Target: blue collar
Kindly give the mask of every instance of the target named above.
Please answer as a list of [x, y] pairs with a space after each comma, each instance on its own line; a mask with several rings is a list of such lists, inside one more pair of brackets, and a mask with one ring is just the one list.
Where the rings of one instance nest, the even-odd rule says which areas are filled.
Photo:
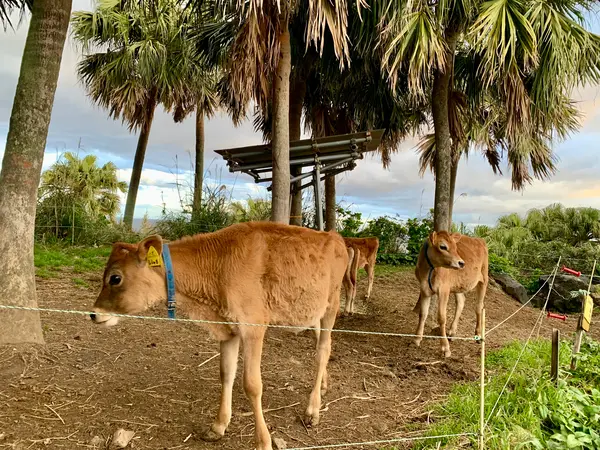
[[168, 244], [163, 244], [163, 259], [166, 272], [167, 294], [168, 319], [175, 319], [176, 300], [175, 297], [175, 285], [173, 269], [171, 257], [169, 248]]
[[428, 256], [428, 251], [429, 247], [428, 242], [427, 240], [425, 243], [425, 259], [429, 266], [428, 281], [429, 288], [433, 291], [432, 282], [432, 275], [435, 268], [431, 262]]

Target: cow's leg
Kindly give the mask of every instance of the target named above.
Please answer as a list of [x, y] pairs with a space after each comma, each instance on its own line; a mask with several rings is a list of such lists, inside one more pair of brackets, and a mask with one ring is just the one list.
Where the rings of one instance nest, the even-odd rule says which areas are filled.
[[262, 327], [243, 327], [241, 331], [242, 335], [244, 362], [244, 388], [246, 395], [250, 401], [255, 420], [255, 434], [256, 450], [272, 450], [271, 438], [263, 416], [262, 405], [262, 393], [261, 362], [263, 343], [266, 328]]
[[419, 347], [423, 337], [425, 323], [429, 312], [429, 308], [431, 299], [431, 296], [428, 296], [421, 292], [417, 303], [420, 307], [419, 312], [419, 320], [417, 329], [415, 334], [418, 336], [414, 339], [415, 346]]
[[486, 279], [478, 284], [475, 289], [476, 299], [476, 311], [477, 321], [476, 328], [475, 332], [476, 336], [481, 336], [482, 326], [482, 312], [484, 305], [484, 301], [487, 289], [488, 280]]
[[331, 351], [331, 330], [335, 323], [336, 313], [336, 309], [329, 307], [321, 321], [321, 329], [316, 358], [317, 372], [315, 383], [309, 399], [309, 403], [305, 413], [306, 417], [305, 421], [307, 426], [313, 426], [318, 424], [322, 395], [322, 384], [327, 376], [327, 366]]
[[449, 342], [447, 338], [446, 332], [447, 306], [450, 294], [449, 291], [439, 291], [438, 294], [438, 323], [440, 328], [441, 342], [441, 350], [445, 357], [450, 357], [451, 355], [450, 347]]
[[[321, 385], [321, 391], [323, 396], [324, 396], [327, 390], [328, 374], [326, 369], [323, 377]], [[317, 353], [319, 348], [320, 334], [320, 324], [315, 327], [316, 345]]]
[[461, 315], [466, 301], [464, 293], [455, 293], [456, 307], [455, 315], [450, 329], [448, 333], [449, 338], [456, 335], [459, 320]]
[[374, 280], [374, 264], [367, 264], [365, 268], [367, 272], [368, 276], [368, 285], [367, 292], [365, 296], [365, 300], [370, 298], [372, 290], [372, 288]]
[[237, 370], [237, 366], [239, 350], [240, 336], [236, 336], [226, 341], [221, 341], [220, 346], [220, 363], [221, 397], [219, 411], [216, 419], [209, 430], [202, 435], [202, 439], [209, 441], [216, 441], [222, 438], [229, 424], [232, 414], [232, 391]]
[[346, 300], [344, 310], [344, 315], [351, 314], [353, 313], [353, 306], [356, 286], [351, 282], [353, 281], [348, 281], [348, 287], [346, 287]]

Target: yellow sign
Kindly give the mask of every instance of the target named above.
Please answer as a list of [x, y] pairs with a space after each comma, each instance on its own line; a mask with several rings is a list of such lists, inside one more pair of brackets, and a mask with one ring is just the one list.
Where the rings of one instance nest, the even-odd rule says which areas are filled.
[[593, 299], [588, 295], [584, 298], [583, 307], [583, 311], [581, 323], [581, 328], [587, 332], [589, 332], [591, 321], [593, 308], [594, 306]]
[[152, 246], [150, 246], [150, 247], [147, 254], [147, 261], [149, 266], [152, 267], [158, 267], [162, 266], [161, 256], [159, 254], [156, 249]]

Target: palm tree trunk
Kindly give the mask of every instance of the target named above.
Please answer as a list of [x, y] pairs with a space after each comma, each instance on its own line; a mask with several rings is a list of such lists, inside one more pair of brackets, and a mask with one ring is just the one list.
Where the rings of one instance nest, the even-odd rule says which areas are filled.
[[147, 114], [141, 129], [136, 150], [130, 182], [127, 195], [124, 217], [124, 224], [131, 230], [132, 225], [137, 195], [146, 151], [152, 124], [156, 107], [156, 89], [150, 95], [146, 109]]
[[[0, 304], [27, 307], [37, 307], [34, 261], [34, 232], [37, 195], [48, 131], [72, 4], [72, 0], [33, 1], [32, 15], [23, 55], [18, 83], [14, 100], [0, 178], [0, 252], [2, 259], [0, 266]], [[0, 310], [0, 344], [44, 343], [39, 312], [15, 310]]]
[[[289, 118], [290, 136], [290, 141], [300, 140], [301, 135], [301, 127], [302, 111], [306, 89], [306, 82], [299, 76], [295, 79], [290, 96]], [[296, 181], [293, 186], [295, 191], [292, 195], [291, 209], [290, 214], [290, 224], [302, 226], [302, 192], [300, 188], [302, 181]], [[301, 175], [301, 167], [296, 166], [291, 169], [291, 175], [296, 176]]]
[[201, 105], [198, 105], [196, 112], [196, 131], [195, 154], [195, 168], [194, 189], [192, 211], [192, 221], [196, 222], [201, 209], [204, 163], [204, 142], [205, 138], [204, 131], [204, 113]]
[[325, 231], [336, 231], [336, 194], [335, 175], [331, 175], [325, 178]]
[[449, 119], [449, 110], [450, 84], [454, 68], [454, 56], [458, 35], [457, 31], [449, 27], [446, 31], [446, 41], [448, 46], [447, 63], [444, 71], [437, 70], [434, 74], [432, 93], [432, 112], [435, 134], [436, 155], [435, 168], [435, 183], [434, 226], [435, 231], [449, 230], [451, 196], [450, 198], [452, 159], [452, 150]]
[[453, 217], [453, 209], [455, 198], [455, 192], [457, 173], [459, 161], [455, 160], [452, 164], [451, 170], [450, 191], [449, 219], [448, 230], [452, 229]]
[[272, 206], [271, 221], [289, 224], [290, 206], [290, 174], [289, 151], [289, 114], [291, 58], [290, 37], [288, 26], [289, 19], [285, 18], [282, 25], [284, 30], [280, 37], [280, 57], [274, 79], [273, 96], [273, 129], [272, 152], [273, 163]]

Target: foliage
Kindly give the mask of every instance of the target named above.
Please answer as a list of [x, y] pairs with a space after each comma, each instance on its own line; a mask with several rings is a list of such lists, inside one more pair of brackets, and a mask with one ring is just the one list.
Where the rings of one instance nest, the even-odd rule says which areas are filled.
[[361, 213], [352, 211], [339, 205], [337, 209], [338, 225], [338, 232], [344, 237], [377, 237], [379, 241], [379, 247], [377, 259], [377, 263], [396, 266], [415, 264], [422, 245], [433, 229], [431, 214], [422, 219], [413, 218], [404, 220], [387, 216], [381, 216], [364, 222]]
[[87, 155], [82, 158], [72, 152], [66, 152], [47, 170], [42, 175], [41, 185], [38, 190], [38, 202], [36, 218], [36, 238], [43, 241], [67, 239], [74, 243], [102, 243], [106, 241], [102, 234], [113, 234], [117, 229], [115, 222], [120, 203], [119, 194], [127, 191], [126, 183], [118, 181], [116, 166], [110, 162], [98, 167], [96, 155]]
[[[480, 151], [497, 173], [502, 155], [506, 150], [514, 189], [521, 189], [534, 178], [542, 179], [551, 176], [555, 170], [552, 142], [564, 138], [579, 127], [579, 113], [570, 98], [574, 88], [600, 79], [600, 37], [588, 31], [591, 21], [585, 14], [593, 7], [588, 0], [561, 1], [511, 0], [436, 2], [389, 0], [373, 9], [374, 18], [362, 27], [364, 40], [373, 39], [373, 23], [378, 30], [378, 44], [384, 48], [383, 65], [393, 83], [402, 82], [405, 76], [415, 103], [429, 99], [436, 74], [454, 68], [449, 88], [447, 120], [449, 124], [454, 162], [472, 150]], [[420, 145], [422, 171], [434, 162], [435, 145], [431, 135], [426, 135]], [[448, 57], [449, 35], [458, 39], [455, 55]]]
[[[600, 380], [597, 375], [597, 368], [600, 361], [600, 345], [587, 337], [582, 346], [576, 371], [562, 370], [558, 387], [549, 380], [550, 354], [550, 343], [544, 340], [532, 341], [525, 350], [518, 366], [498, 404], [496, 412], [490, 421], [486, 434], [486, 448], [495, 449], [515, 448], [526, 449], [556, 449], [569, 448], [590, 449], [600, 448], [600, 435], [597, 430], [597, 422], [600, 415]], [[436, 406], [436, 413], [441, 419], [427, 432], [430, 436], [478, 431], [479, 405], [479, 382], [457, 385], [445, 402]], [[518, 356], [523, 348], [523, 343], [516, 342], [486, 356], [486, 365], [489, 375], [486, 385], [486, 418], [490, 413], [493, 405], [496, 401]], [[571, 343], [562, 341], [560, 367], [569, 365]], [[437, 442], [431, 443], [418, 443], [414, 449], [436, 448]], [[451, 441], [443, 438], [442, 445], [448, 444], [447, 448], [454, 448]]]
[[233, 216], [233, 220], [236, 222], [261, 221], [266, 221], [270, 220], [271, 214], [271, 202], [267, 199], [256, 199], [249, 197], [246, 202], [236, 201], [232, 202], [230, 206], [231, 212]]
[[215, 73], [196, 50], [193, 40], [188, 36], [197, 25], [195, 21], [196, 15], [179, 5], [179, 0], [157, 0], [153, 2], [121, 2], [113, 0], [100, 1], [95, 11], [77, 11], [73, 13], [72, 23], [73, 37], [82, 48], [84, 55], [78, 66], [78, 74], [94, 102], [109, 110], [111, 117], [124, 120], [132, 130], [141, 127], [147, 119], [148, 109], [160, 103], [169, 111], [173, 110], [177, 121], [181, 120], [200, 103], [205, 113], [210, 116], [217, 104]]
[[[565, 208], [559, 204], [554, 204], [542, 209], [532, 209], [524, 218], [515, 213], [500, 217], [496, 227], [479, 226], [475, 228], [474, 234], [486, 240], [490, 253], [490, 262], [493, 254], [497, 257], [501, 257], [511, 262], [514, 267], [530, 271], [534, 268], [548, 272], [555, 266], [558, 255], [562, 256], [562, 263], [585, 273], [591, 272], [594, 259], [600, 258], [600, 247], [590, 239], [600, 238], [600, 211], [592, 208]], [[529, 273], [529, 277], [532, 281], [537, 273]]]
[[202, 203], [199, 211], [194, 212], [194, 221], [191, 217], [191, 211], [173, 212], [168, 212], [164, 207], [161, 219], [156, 222], [155, 231], [166, 239], [171, 240], [179, 239], [183, 236], [190, 236], [195, 234], [215, 231], [234, 223], [234, 217], [231, 210], [230, 199], [230, 195], [225, 185], [215, 186], [205, 185], [203, 189]]

